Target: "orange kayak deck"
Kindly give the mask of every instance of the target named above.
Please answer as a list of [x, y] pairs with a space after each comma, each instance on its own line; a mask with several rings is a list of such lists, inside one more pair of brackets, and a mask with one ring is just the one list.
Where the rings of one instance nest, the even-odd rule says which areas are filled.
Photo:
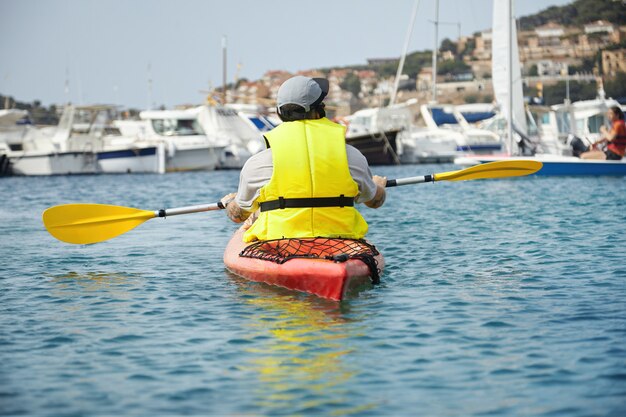
[[[353, 292], [372, 283], [371, 272], [368, 266], [362, 261], [358, 259], [350, 259], [344, 262], [337, 262], [332, 260], [309, 258], [292, 258], [281, 264], [266, 260], [238, 256], [248, 244], [242, 241], [243, 231], [240, 227], [233, 236], [227, 246], [224, 253], [224, 262], [227, 269], [233, 273], [249, 280], [312, 294], [328, 299], [340, 301]], [[384, 257], [380, 254], [375, 256], [381, 274], [384, 267]]]

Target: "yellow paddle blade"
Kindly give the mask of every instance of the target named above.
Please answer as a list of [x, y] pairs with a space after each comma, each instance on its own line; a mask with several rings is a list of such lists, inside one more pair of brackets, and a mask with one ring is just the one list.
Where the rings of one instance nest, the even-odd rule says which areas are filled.
[[435, 181], [456, 181], [495, 178], [500, 178], [531, 175], [541, 169], [543, 165], [541, 162], [529, 160], [508, 160], [506, 161], [499, 161], [476, 165], [466, 169], [455, 171], [434, 174]]
[[51, 207], [44, 211], [42, 216], [45, 227], [52, 236], [64, 242], [76, 244], [90, 244], [104, 241], [125, 233], [146, 221], [156, 216], [155, 212], [126, 207], [98, 204], [67, 204]]

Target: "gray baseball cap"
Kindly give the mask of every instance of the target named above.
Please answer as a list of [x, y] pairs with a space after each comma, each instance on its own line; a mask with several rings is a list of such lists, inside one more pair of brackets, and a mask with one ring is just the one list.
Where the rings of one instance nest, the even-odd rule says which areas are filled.
[[328, 93], [329, 89], [329, 83], [327, 79], [321, 78], [313, 78], [302, 76], [295, 76], [284, 82], [280, 87], [277, 94], [277, 106], [279, 109], [286, 104], [296, 104], [301, 106], [308, 112], [312, 105], [321, 103]]

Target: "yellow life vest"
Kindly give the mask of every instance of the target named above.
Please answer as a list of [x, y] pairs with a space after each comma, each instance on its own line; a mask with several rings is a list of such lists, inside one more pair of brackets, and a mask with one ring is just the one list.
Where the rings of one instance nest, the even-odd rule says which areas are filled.
[[264, 135], [272, 149], [273, 173], [269, 182], [260, 189], [260, 195], [257, 201], [262, 209], [258, 218], [244, 235], [244, 241], [267, 240], [286, 238], [336, 237], [359, 239], [364, 237], [368, 229], [367, 224], [361, 215], [353, 206], [353, 201], [359, 192], [357, 184], [350, 175], [346, 149], [344, 127], [325, 118], [320, 119], [285, 122]]

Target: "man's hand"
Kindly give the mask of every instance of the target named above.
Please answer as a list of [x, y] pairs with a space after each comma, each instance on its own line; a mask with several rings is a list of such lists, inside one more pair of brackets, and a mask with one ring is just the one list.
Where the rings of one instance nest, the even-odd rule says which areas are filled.
[[386, 195], [385, 187], [387, 182], [387, 178], [375, 175], [372, 178], [377, 187], [376, 193], [373, 199], [369, 201], [364, 203], [367, 206], [371, 208], [377, 208], [383, 205], [385, 201]]
[[237, 194], [238, 193], [229, 193], [220, 199], [220, 201], [224, 206], [228, 206], [229, 203], [234, 200]]
[[387, 178], [376, 175], [375, 174], [372, 178], [372, 179], [377, 186], [382, 188], [385, 189], [387, 182]]
[[226, 207], [226, 214], [233, 222], [237, 223], [241, 223], [245, 221], [249, 217], [251, 213], [248, 212], [240, 207], [235, 201], [236, 193], [231, 193], [226, 195], [220, 200]]

